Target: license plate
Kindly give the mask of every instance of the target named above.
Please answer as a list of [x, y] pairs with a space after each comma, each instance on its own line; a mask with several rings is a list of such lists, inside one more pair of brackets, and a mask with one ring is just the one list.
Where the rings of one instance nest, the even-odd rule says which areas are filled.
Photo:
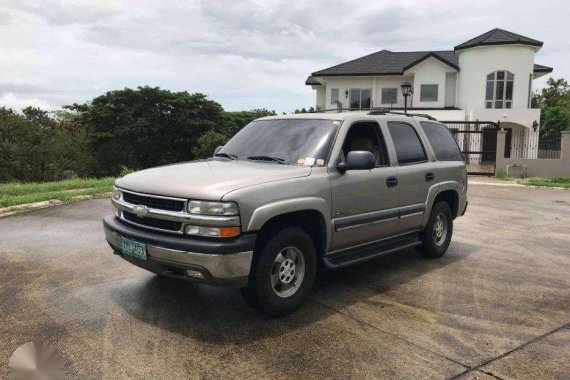
[[121, 237], [122, 248], [123, 254], [143, 260], [147, 260], [147, 255], [146, 248], [145, 244], [133, 241]]

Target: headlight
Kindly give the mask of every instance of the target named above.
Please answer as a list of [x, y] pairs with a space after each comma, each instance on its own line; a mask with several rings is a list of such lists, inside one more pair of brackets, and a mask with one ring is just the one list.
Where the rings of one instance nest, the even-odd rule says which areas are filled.
[[122, 194], [123, 193], [119, 190], [114, 186], [113, 185], [113, 190], [112, 195], [113, 199], [118, 200], [121, 198]]
[[227, 238], [234, 237], [240, 235], [241, 231], [240, 227], [208, 227], [202, 226], [186, 225], [185, 230], [187, 235], [201, 236], [210, 237], [216, 237]]
[[193, 200], [188, 202], [188, 212], [192, 214], [196, 214], [216, 216], [231, 215], [238, 215], [239, 213], [238, 207], [236, 203], [232, 202], [220, 202], [198, 201]]

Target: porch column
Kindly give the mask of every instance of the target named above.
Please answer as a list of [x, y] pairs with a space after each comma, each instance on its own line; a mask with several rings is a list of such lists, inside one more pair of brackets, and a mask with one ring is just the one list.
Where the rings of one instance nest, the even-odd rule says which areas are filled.
[[506, 131], [504, 130], [499, 130], [497, 136], [496, 159], [496, 167], [495, 172], [500, 171], [498, 170], [505, 171], [506, 169], [505, 155]]

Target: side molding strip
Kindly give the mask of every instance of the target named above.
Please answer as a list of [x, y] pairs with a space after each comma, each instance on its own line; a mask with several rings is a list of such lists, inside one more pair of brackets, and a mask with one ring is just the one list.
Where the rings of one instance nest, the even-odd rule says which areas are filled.
[[345, 231], [352, 229], [401, 219], [424, 214], [425, 210], [425, 204], [417, 204], [415, 205], [407, 206], [397, 209], [391, 209], [349, 216], [333, 220], [335, 232]]

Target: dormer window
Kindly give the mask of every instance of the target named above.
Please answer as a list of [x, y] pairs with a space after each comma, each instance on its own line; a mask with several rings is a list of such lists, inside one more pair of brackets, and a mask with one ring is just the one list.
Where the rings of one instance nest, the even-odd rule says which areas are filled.
[[514, 74], [508, 71], [497, 71], [487, 75], [486, 89], [485, 108], [495, 108], [499, 109], [506, 108], [512, 108], [513, 85], [514, 79]]

